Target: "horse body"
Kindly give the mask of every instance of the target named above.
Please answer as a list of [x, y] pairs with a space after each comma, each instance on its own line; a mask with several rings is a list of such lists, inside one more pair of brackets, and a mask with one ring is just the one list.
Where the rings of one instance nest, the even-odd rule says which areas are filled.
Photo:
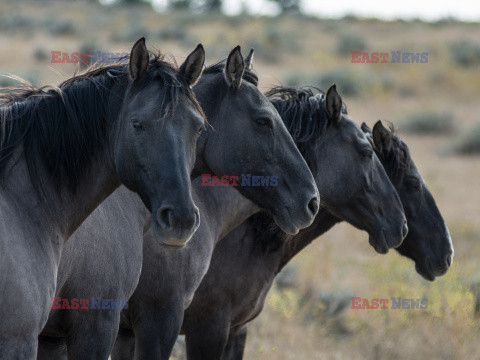
[[[91, 304], [94, 298], [111, 299], [127, 299], [133, 292], [138, 281], [142, 265], [142, 237], [137, 235], [143, 233], [147, 225], [152, 229], [148, 210], [136, 194], [121, 186], [96, 209], [85, 221], [79, 230], [72, 236], [64, 250], [58, 271], [59, 273], [55, 297], [62, 299], [88, 299]], [[104, 309], [93, 309], [89, 310], [56, 308], [50, 311], [47, 323], [41, 334], [39, 344], [38, 359], [56, 359], [67, 358], [67, 348], [69, 358], [107, 358], [116, 335], [109, 335], [118, 327], [120, 310]], [[122, 232], [111, 243], [107, 232], [102, 231], [106, 223], [114, 229], [122, 228]], [[94, 241], [85, 241], [90, 238]], [[153, 235], [153, 241], [157, 241]]]
[[[191, 293], [183, 288], [183, 284], [193, 278], [202, 279], [202, 272], [191, 272], [183, 262], [178, 261], [178, 266], [170, 266], [171, 269], [178, 268], [181, 275], [171, 274], [167, 280], [159, 280], [160, 273], [165, 271], [163, 266], [159, 269], [152, 251], [144, 251], [144, 264], [139, 284], [135, 292], [119, 333], [111, 359], [131, 359], [135, 350], [135, 358], [168, 358], [178, 333], [177, 329], [172, 333], [168, 332], [174, 322], [179, 329], [182, 317], [181, 306], [188, 305]], [[245, 245], [242, 236], [237, 236], [234, 241], [238, 241], [231, 249], [230, 264], [226, 265], [220, 260], [222, 267], [216, 262], [210, 263], [209, 274], [214, 274], [211, 287], [207, 288], [208, 296], [220, 300], [203, 303], [202, 310], [213, 315], [215, 319], [205, 316], [206, 321], [200, 316], [189, 316], [189, 323], [195, 324], [195, 328], [206, 334], [199, 348], [195, 348], [196, 357], [214, 358], [217, 353], [223, 350], [221, 342], [216, 341], [224, 334], [228, 337], [230, 320], [234, 317], [242, 318], [234, 311], [240, 308], [249, 319], [259, 309], [241, 301], [253, 300], [248, 294], [258, 298], [258, 293], [252, 289], [258, 290], [257, 284], [267, 292], [269, 279], [274, 277], [265, 268], [279, 268], [265, 257], [261, 258], [261, 264], [249, 263], [252, 267], [248, 270], [235, 267], [241, 261], [248, 262], [249, 247]], [[359, 128], [350, 120], [340, 113], [342, 104], [337, 93], [333, 90], [327, 97], [329, 102], [335, 98], [336, 105], [334, 113], [330, 117], [331, 124], [325, 136], [338, 140], [341, 135], [348, 140], [352, 164], [348, 162], [341, 167], [356, 173], [355, 182], [348, 182], [354, 194], [366, 186], [365, 179], [372, 179], [372, 185], [379, 188], [379, 194], [368, 199], [367, 206], [386, 200], [388, 204], [387, 212], [392, 214], [393, 218], [387, 226], [400, 231], [404, 220], [403, 212], [399, 200], [382, 167], [373, 157], [362, 161], [360, 167], [353, 164], [362, 156], [356, 147], [361, 146], [368, 147], [373, 153], [371, 146]], [[213, 246], [221, 238], [211, 236], [224, 234], [225, 225], [217, 222], [217, 218], [224, 219], [222, 214], [225, 210], [221, 205], [208, 209], [200, 227], [190, 243], [197, 241], [210, 242], [207, 265], [212, 255]], [[317, 170], [317, 177], [331, 177], [327, 170], [328, 162]], [[292, 114], [284, 109], [280, 112], [284, 121]], [[209, 227], [222, 229], [214, 233], [201, 230]], [[230, 286], [221, 286], [217, 288], [213, 284], [217, 281], [222, 284], [228, 281]], [[177, 301], [169, 303], [170, 294], [175, 294]], [[305, 124], [299, 124], [296, 119], [288, 119], [300, 128]], [[345, 142], [340, 140], [338, 149], [345, 148]], [[324, 130], [320, 129], [314, 131], [314, 141], [318, 140], [315, 135]], [[240, 301], [235, 308], [231, 305], [233, 301]], [[229, 274], [235, 274], [235, 281], [231, 281]], [[226, 201], [227, 204], [235, 204], [235, 201]], [[257, 304], [261, 306], [263, 300], [259, 299]], [[221, 242], [214, 248], [223, 247]], [[319, 100], [325, 105], [325, 99]], [[302, 133], [310, 129], [303, 128]], [[157, 334], [165, 336], [159, 339]], [[161, 302], [157, 299], [165, 297]], [[304, 114], [307, 119], [310, 114]], [[378, 173], [378, 178], [372, 175]], [[274, 263], [279, 260], [273, 258]], [[190, 307], [186, 313], [190, 314]]]
[[[38, 335], [46, 322], [55, 292], [57, 269], [64, 243], [89, 214], [122, 183], [128, 183], [131, 189], [140, 194], [155, 214], [163, 206], [168, 206], [173, 199], [181, 210], [173, 218], [180, 216], [192, 219], [169, 229], [158, 227], [156, 234], [161, 241], [188, 241], [195, 228], [195, 207], [190, 196], [188, 168], [195, 161], [188, 158], [188, 146], [163, 152], [152, 141], [152, 135], [158, 139], [171, 134], [162, 130], [162, 114], [157, 107], [148, 106], [142, 107], [137, 95], [147, 95], [154, 88], [158, 92], [159, 81], [150, 81], [158, 69], [164, 68], [169, 77], [185, 92], [177, 96], [189, 99], [178, 109], [186, 123], [203, 124], [203, 119], [195, 107], [195, 100], [181, 74], [156, 59], [150, 60], [142, 37], [133, 47], [128, 69], [124, 64], [97, 69], [66, 81], [55, 90], [33, 89], [2, 90], [0, 112], [2, 124], [0, 155], [0, 168], [2, 177], [0, 193], [0, 280], [3, 293], [0, 299], [0, 359], [32, 359], [36, 357]], [[143, 111], [145, 124], [151, 125], [139, 141], [128, 116], [136, 116]], [[177, 181], [178, 196], [162, 201], [164, 182]], [[174, 158], [178, 163], [178, 173], [161, 175], [158, 171], [166, 160], [171, 163]], [[187, 128], [176, 135], [195, 140], [197, 132]], [[137, 166], [142, 166], [143, 173], [136, 173]]]
[[[315, 222], [308, 228], [302, 230], [294, 237], [285, 241], [278, 249], [263, 249], [258, 238], [259, 234], [249, 219], [218, 243], [212, 256], [210, 267], [201, 284], [196, 292], [192, 303], [185, 313], [181, 332], [186, 335], [187, 353], [188, 359], [222, 359], [237, 360], [242, 358], [245, 342], [238, 340], [246, 336], [246, 325], [261, 313], [267, 296], [276, 276], [288, 261], [320, 235], [324, 233], [341, 220], [321, 209], [317, 215]], [[225, 278], [224, 273], [233, 273], [237, 275], [234, 280]], [[230, 353], [236, 355], [230, 358]]]
[[[0, 358], [11, 359], [27, 359], [34, 358], [38, 334], [46, 322], [51, 305], [51, 300], [55, 293], [55, 281], [62, 248], [69, 235], [82, 220], [82, 215], [93, 209], [102, 201], [104, 196], [120, 184], [119, 180], [111, 177], [110, 167], [103, 162], [97, 162], [88, 170], [98, 174], [88, 186], [89, 190], [82, 193], [82, 199], [78, 196], [68, 196], [69, 192], [65, 189], [61, 191], [61, 197], [54, 187], [43, 187], [44, 194], [49, 200], [39, 196], [30, 180], [27, 166], [20, 147], [5, 169], [6, 175], [0, 193], [0, 216], [1, 220], [0, 235], [0, 257], [3, 295], [0, 300], [1, 333], [0, 338]], [[44, 169], [39, 169], [38, 176], [46, 176]]]
[[[309, 244], [339, 222], [350, 219], [337, 217], [326, 208], [322, 208], [317, 215], [314, 223], [294, 236], [285, 237], [278, 231], [271, 231], [271, 222], [258, 221], [259, 216], [255, 215], [238, 227], [216, 246], [209, 270], [198, 290], [190, 307], [186, 310], [182, 330], [186, 337], [188, 359], [209, 359], [238, 360], [242, 359], [246, 339], [248, 323], [261, 313], [266, 297], [275, 277], [292, 258]], [[428, 189], [422, 180], [409, 154], [406, 145], [396, 136], [377, 124], [374, 133], [377, 137], [375, 141], [371, 139], [372, 131], [362, 124], [362, 128], [369, 137], [384, 167], [399, 193], [405, 208], [410, 230], [402, 245], [396, 249], [401, 254], [409, 257], [415, 261], [417, 272], [428, 280], [444, 274], [452, 263], [453, 249], [448, 231]], [[223, 273], [236, 273], [235, 281], [224, 278]], [[410, 187], [404, 185], [413, 182], [422, 184]], [[328, 199], [329, 194], [322, 192], [323, 196]], [[335, 210], [334, 202], [329, 208]], [[383, 136], [379, 140], [379, 132]]]
[[[9, 178], [4, 186], [5, 191], [0, 191], [0, 216], [2, 220], [0, 226], [0, 261], [2, 268], [2, 296], [0, 300], [0, 313], [2, 333], [0, 340], [0, 358], [11, 359], [33, 358], [32, 353], [32, 346], [36, 341], [35, 336], [41, 329], [48, 313], [50, 298], [54, 293], [56, 270], [60, 252], [60, 245], [64, 240], [58, 224], [49, 216], [47, 211], [38, 202], [31, 204], [31, 193], [35, 191], [29, 185], [28, 174], [25, 164], [20, 163], [9, 173], [18, 180], [14, 182]], [[5, 239], [14, 240], [9, 242]]]
[[[130, 226], [125, 222], [114, 226], [103, 218], [98, 220], [96, 228], [102, 231], [101, 241], [108, 244], [131, 242], [133, 237], [137, 246], [144, 239], [143, 268], [150, 267], [150, 273], [143, 272], [138, 286], [121, 318], [123, 328], [134, 329], [143, 345], [138, 346], [140, 357], [151, 358], [160, 351], [163, 357], [168, 357], [181, 325], [184, 310], [207, 270], [209, 261], [216, 240], [224, 235], [250, 215], [256, 206], [239, 195], [236, 190], [246, 193], [253, 201], [276, 217], [279, 225], [288, 232], [295, 233], [301, 227], [309, 226], [318, 209], [318, 193], [311, 174], [276, 111], [255, 85], [242, 81], [244, 74], [244, 66], [230, 66], [234, 62], [241, 65], [244, 61], [238, 49], [233, 49], [226, 64], [215, 67], [214, 71], [208, 68], [195, 89], [198, 98], [214, 129], [206, 131], [197, 144], [196, 164], [192, 174], [193, 179], [201, 173], [211, 173], [219, 176], [263, 172], [278, 175], [282, 180], [278, 187], [248, 189], [241, 186], [235, 190], [227, 188], [205, 188], [197, 185], [194, 195], [202, 208], [201, 237], [194, 237], [180, 253], [166, 250], [154, 239], [151, 222], [146, 225], [140, 220], [140, 226]], [[72, 311], [60, 311], [63, 315], [54, 316], [45, 329], [39, 358], [62, 358], [68, 350], [69, 358], [81, 358], [88, 352], [90, 358], [106, 358], [112, 345], [111, 337], [116, 335], [120, 311], [109, 309], [110, 317], [87, 313], [76, 316], [71, 315]], [[109, 287], [116, 289], [116, 296], [129, 298], [137, 280], [113, 279], [111, 283], [103, 277], [81, 281], [71, 274], [82, 266], [100, 270], [104, 254], [100, 251], [95, 258], [80, 256], [89, 262], [77, 265], [77, 256], [65, 254], [64, 260], [67, 268], [61, 268], [59, 283], [66, 289], [74, 288], [76, 294], [90, 294], [97, 291], [96, 296], [103, 297]], [[96, 238], [90, 229], [83, 227], [74, 236], [82, 239], [69, 254], [82, 253]], [[137, 247], [134, 258], [130, 258], [127, 248], [120, 245], [110, 261], [114, 262], [113, 257], [127, 259], [129, 268], [138, 270], [137, 254], [141, 253], [141, 246]], [[116, 212], [131, 213], [130, 199], [115, 194], [105, 201], [115, 202]], [[260, 117], [270, 123], [266, 128], [253, 122]], [[248, 159], [252, 150], [256, 153], [255, 160]], [[260, 138], [265, 140], [251, 142], [252, 138]], [[92, 339], [105, 338], [101, 343]], [[82, 335], [92, 341], [81, 340]], [[292, 207], [293, 199], [299, 200]], [[144, 300], [138, 295], [142, 291]], [[155, 328], [160, 331], [147, 331]]]
[[[194, 198], [204, 219], [210, 219], [203, 222], [192, 239], [182, 251], [173, 253], [159, 248], [148, 231], [144, 237], [144, 256], [143, 269], [138, 286], [129, 301], [129, 308], [122, 310], [121, 333], [133, 340], [133, 333], [128, 331], [133, 329], [135, 336], [135, 357], [142, 359], [159, 358], [168, 359], [180, 330], [184, 311], [189, 305], [203, 277], [207, 272], [212, 254], [217, 242], [234, 227], [241, 223], [258, 210], [257, 206], [230, 188], [218, 189], [200, 186], [201, 180], [193, 182], [194, 190]], [[111, 359], [125, 358], [129, 354], [121, 340], [117, 340]], [[131, 347], [127, 340], [127, 349]]]
[[[129, 303], [129, 308], [123, 312], [119, 335], [112, 354], [113, 360], [132, 358], [134, 349], [136, 359], [169, 358], [181, 326], [184, 312], [208, 268], [213, 249], [220, 238], [242, 222], [249, 215], [258, 209], [244, 199], [230, 200], [228, 192], [222, 194], [214, 188], [206, 198], [212, 203], [204, 209], [205, 214], [199, 229], [193, 238], [192, 247], [179, 254], [157, 254], [150, 248], [144, 251], [144, 262], [139, 283]], [[282, 186], [291, 182], [293, 178], [300, 182], [307, 177], [302, 168], [295, 172], [289, 172], [291, 164], [288, 153], [294, 145], [290, 137], [282, 139], [287, 133], [280, 118], [272, 121], [266, 113], [271, 106], [252, 83], [244, 81], [244, 94], [250, 93], [243, 104], [236, 103], [232, 105], [232, 94], [225, 90], [223, 73], [219, 72], [223, 67], [213, 67], [206, 70], [202, 79], [194, 90], [206, 114], [215, 114], [210, 119], [217, 135], [228, 133], [235, 134], [231, 141], [224, 136], [215, 136], [199, 141], [199, 146], [205, 148], [203, 156], [196, 156], [218, 175], [231, 174], [239, 174], [238, 166], [251, 168], [247, 173], [276, 174], [282, 179], [279, 188], [257, 187], [238, 187], [237, 190], [273, 215], [274, 221], [286, 231], [296, 234], [298, 225], [291, 226], [284, 220], [292, 215], [291, 209], [298, 207], [292, 201], [301, 204], [299, 218], [305, 217], [304, 198], [302, 193], [291, 199], [288, 206], [290, 214], [285, 214], [285, 210], [272, 204], [278, 201], [283, 202]], [[238, 127], [245, 122], [220, 122], [217, 118], [225, 118], [234, 105], [238, 109], [236, 115], [248, 114], [257, 122], [256, 118], [266, 119], [267, 124], [262, 120], [257, 130], [265, 138], [264, 142], [252, 141], [258, 134], [249, 134], [249, 128]], [[253, 100], [252, 93], [256, 95], [256, 106], [260, 106], [260, 115], [254, 116], [248, 106], [243, 112], [240, 106]], [[269, 134], [273, 126], [281, 135], [273, 145], [274, 151], [268, 149], [268, 143], [272, 140]], [[318, 206], [309, 201], [307, 207], [314, 206], [309, 211], [318, 212]], [[195, 243], [203, 245], [202, 254], [194, 247]], [[283, 142], [280, 159], [275, 157]], [[228, 72], [230, 55], [224, 67]], [[144, 239], [146, 244], [151, 243], [147, 235]], [[222, 149], [221, 154], [211, 149]], [[223, 165], [220, 160], [230, 160]], [[235, 136], [242, 136], [234, 142]], [[228, 123], [229, 130], [224, 129]], [[276, 172], [268, 172], [271, 168]]]

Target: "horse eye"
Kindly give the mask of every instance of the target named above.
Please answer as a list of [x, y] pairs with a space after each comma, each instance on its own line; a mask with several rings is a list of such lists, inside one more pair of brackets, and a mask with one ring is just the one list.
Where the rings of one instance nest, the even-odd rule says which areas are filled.
[[272, 120], [268, 118], [256, 118], [255, 121], [256, 125], [260, 127], [264, 127], [269, 126], [267, 127], [272, 127]]
[[361, 150], [361, 155], [364, 157], [369, 159], [372, 158], [373, 154], [373, 148], [372, 150], [369, 146], [368, 148], [365, 148]]
[[206, 130], [206, 126], [203, 124], [199, 127], [198, 132], [200, 134], [204, 131]]
[[143, 124], [137, 119], [132, 119], [131, 122], [132, 122], [132, 126], [137, 130], [143, 130]]
[[418, 190], [420, 189], [421, 185], [421, 183], [419, 179], [415, 177], [411, 176], [405, 180], [405, 184], [407, 188], [413, 191]]

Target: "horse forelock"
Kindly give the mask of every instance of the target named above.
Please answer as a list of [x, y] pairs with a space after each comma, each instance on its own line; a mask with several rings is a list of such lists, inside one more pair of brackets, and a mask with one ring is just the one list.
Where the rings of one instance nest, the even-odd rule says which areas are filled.
[[[204, 70], [203, 74], [205, 75], [223, 73], [226, 65], [226, 59], [224, 59], [217, 63], [209, 66]], [[252, 69], [245, 68], [244, 71], [243, 76], [243, 80], [247, 81], [248, 82], [257, 87], [258, 85], [258, 76], [254, 73]]]
[[386, 155], [375, 146], [372, 133], [370, 129], [364, 131], [373, 147], [378, 157], [383, 164], [387, 174], [393, 183], [397, 184], [402, 181], [406, 173], [410, 170], [411, 158], [408, 146], [402, 140], [396, 133], [394, 125], [389, 122], [389, 128], [391, 144], [391, 149]]
[[388, 157], [392, 167], [392, 171], [391, 178], [397, 183], [402, 181], [405, 175], [410, 169], [411, 159], [408, 146], [394, 133], [392, 127], [392, 138], [391, 136], [392, 144], [392, 148]]

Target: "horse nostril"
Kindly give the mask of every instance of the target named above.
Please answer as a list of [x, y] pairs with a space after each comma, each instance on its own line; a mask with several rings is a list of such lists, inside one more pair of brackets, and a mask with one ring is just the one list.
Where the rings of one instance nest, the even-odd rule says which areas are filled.
[[407, 224], [407, 222], [405, 221], [402, 228], [402, 235], [403, 239], [405, 239], [407, 235], [409, 230]]
[[446, 258], [446, 262], [448, 267], [450, 267], [452, 263], [452, 254], [448, 254]]
[[194, 228], [195, 229], [197, 229], [199, 227], [200, 223], [200, 214], [198, 210], [195, 210], [194, 215], [195, 215]]
[[319, 207], [318, 199], [315, 195], [309, 202], [308, 205], [308, 209], [312, 216], [314, 216], [318, 213]]
[[157, 211], [157, 220], [160, 226], [166, 230], [170, 230], [172, 223], [173, 210], [168, 207], [164, 207], [166, 208], [162, 208]]

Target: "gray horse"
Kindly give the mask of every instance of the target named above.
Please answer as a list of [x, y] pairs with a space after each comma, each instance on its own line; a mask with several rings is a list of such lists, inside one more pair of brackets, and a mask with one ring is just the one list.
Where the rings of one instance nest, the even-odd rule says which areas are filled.
[[[208, 272], [196, 292], [192, 303], [185, 313], [183, 330], [186, 335], [187, 353], [189, 360], [209, 359], [242, 360], [247, 332], [247, 324], [262, 312], [264, 302], [276, 276], [289, 261], [313, 241], [343, 220], [353, 223], [363, 222], [365, 218], [358, 210], [355, 197], [346, 203], [338, 203], [318, 182], [322, 198], [329, 206], [320, 210], [313, 224], [293, 237], [286, 237], [272, 222], [268, 217], [261, 214], [254, 215], [222, 240], [215, 249]], [[391, 131], [378, 122], [372, 131], [362, 123], [362, 128], [371, 142], [388, 175], [398, 192], [405, 209], [409, 228], [408, 236], [396, 250], [401, 254], [413, 259], [418, 273], [431, 281], [447, 272], [453, 260], [453, 248], [449, 233], [433, 198], [415, 166], [405, 143]], [[298, 99], [298, 94], [305, 94], [306, 99], [316, 96], [307, 89], [297, 90], [291, 101]], [[322, 166], [324, 162], [317, 158], [320, 168], [317, 174], [322, 174], [322, 179], [328, 178]], [[305, 135], [303, 144], [313, 144], [316, 140]], [[224, 277], [224, 273], [235, 274], [235, 277]], [[342, 207], [351, 208], [351, 213], [343, 211]], [[316, 151], [315, 157], [321, 156], [322, 151]], [[312, 154], [307, 150], [303, 155], [308, 157]], [[299, 131], [298, 138], [302, 138], [303, 133]], [[340, 217], [333, 214], [346, 214]]]
[[[236, 220], [240, 220], [256, 209], [240, 198], [236, 199], [226, 193], [207, 196], [205, 202], [195, 198], [204, 219], [199, 229], [187, 246], [188, 252], [180, 252], [169, 255], [156, 251], [151, 234], [146, 234], [143, 268], [138, 286], [130, 299], [128, 309], [123, 311], [119, 334], [111, 359], [133, 359], [132, 348], [136, 359], [168, 359], [180, 329], [185, 308], [190, 304], [199, 285], [209, 267], [213, 250], [231, 224], [232, 207], [237, 211]], [[363, 218], [363, 226], [379, 244], [375, 246], [383, 251], [384, 241], [391, 247], [399, 245], [405, 234], [405, 219], [400, 201], [394, 189], [366, 137], [360, 129], [347, 115], [335, 87], [333, 85], [327, 95], [320, 95], [310, 101], [310, 107], [324, 115], [318, 120], [310, 116], [307, 108], [295, 108], [296, 113], [292, 113], [288, 107], [276, 107], [295, 139], [299, 140], [299, 130], [302, 135], [312, 133], [315, 138], [315, 151], [318, 155], [316, 178], [325, 191], [334, 192], [329, 198], [339, 203], [344, 203], [354, 196], [359, 209], [358, 219]], [[237, 276], [247, 269], [225, 272], [215, 267], [216, 282], [230, 282], [241, 285]], [[262, 282], [261, 274], [251, 274], [251, 282]], [[377, 236], [379, 225], [384, 228], [388, 238]], [[208, 291], [212, 297], [220, 296], [213, 285]], [[241, 248], [241, 238], [236, 239], [240, 241], [235, 248]], [[211, 306], [208, 311], [215, 312], [216, 308]], [[312, 157], [305, 157], [310, 164]], [[240, 292], [249, 292], [247, 287]], [[236, 295], [228, 292], [227, 297]], [[207, 356], [213, 356], [214, 351]], [[312, 123], [313, 118], [318, 122]]]
[[[244, 60], [237, 46], [229, 55], [226, 62], [207, 68], [195, 88], [195, 92], [213, 128], [204, 132], [197, 144], [196, 165], [192, 174], [209, 174], [222, 177], [249, 174], [261, 176], [278, 176], [278, 186], [236, 186], [236, 191], [228, 187], [202, 187], [203, 178], [196, 180], [193, 194], [202, 214], [202, 234], [209, 239], [223, 236], [257, 210], [257, 205], [271, 214], [279, 226], [290, 233], [297, 233], [299, 229], [309, 225], [318, 211], [319, 202], [318, 193], [312, 176], [276, 110], [254, 84], [244, 80], [257, 78], [250, 70], [252, 53]], [[209, 256], [213, 250], [213, 242], [193, 238], [182, 251], [169, 251], [153, 240], [152, 224], [136, 195], [121, 187], [105, 201], [74, 235], [72, 240], [66, 247], [59, 270], [57, 296], [63, 299], [95, 298], [120, 299], [129, 298], [138, 282], [142, 261], [142, 239], [149, 239], [143, 251], [155, 265], [165, 269], [156, 279], [167, 282], [160, 295], [168, 298], [170, 288], [183, 287], [194, 289], [207, 269]], [[109, 309], [81, 310], [53, 309], [40, 339], [39, 359], [53, 359], [68, 356], [72, 359], [106, 359], [114, 343], [120, 319], [120, 308]], [[152, 339], [152, 347], [147, 346], [144, 351], [156, 351], [162, 342], [160, 333], [148, 331], [139, 338]], [[171, 325], [168, 347], [170, 351], [181, 325], [181, 317]], [[172, 316], [182, 315], [185, 304], [183, 300], [177, 304], [176, 299], [170, 298], [174, 309]], [[234, 198], [241, 198], [247, 206], [242, 210]], [[252, 199], [256, 205], [240, 196], [239, 192]], [[125, 243], [123, 247], [112, 247], [119, 241]], [[135, 316], [140, 319], [150, 314], [146, 312]], [[154, 358], [150, 354], [145, 353], [143, 358]], [[177, 276], [183, 279], [176, 283]]]
[[[178, 69], [163, 61], [160, 56], [150, 57], [143, 37], [132, 48], [129, 63], [102, 67], [72, 78], [53, 89], [26, 87], [0, 89], [0, 173], [0, 289], [0, 359], [35, 359], [38, 336], [47, 320], [55, 290], [58, 264], [64, 243], [92, 211], [122, 183], [138, 194], [151, 212], [157, 240], [169, 243], [185, 243], [192, 235], [199, 223], [198, 210], [191, 199], [189, 174], [194, 162], [194, 150], [199, 130], [205, 128], [205, 120], [190, 87], [202, 73], [204, 53], [200, 45], [189, 59]], [[169, 225], [161, 221], [162, 210], [171, 209]]]

